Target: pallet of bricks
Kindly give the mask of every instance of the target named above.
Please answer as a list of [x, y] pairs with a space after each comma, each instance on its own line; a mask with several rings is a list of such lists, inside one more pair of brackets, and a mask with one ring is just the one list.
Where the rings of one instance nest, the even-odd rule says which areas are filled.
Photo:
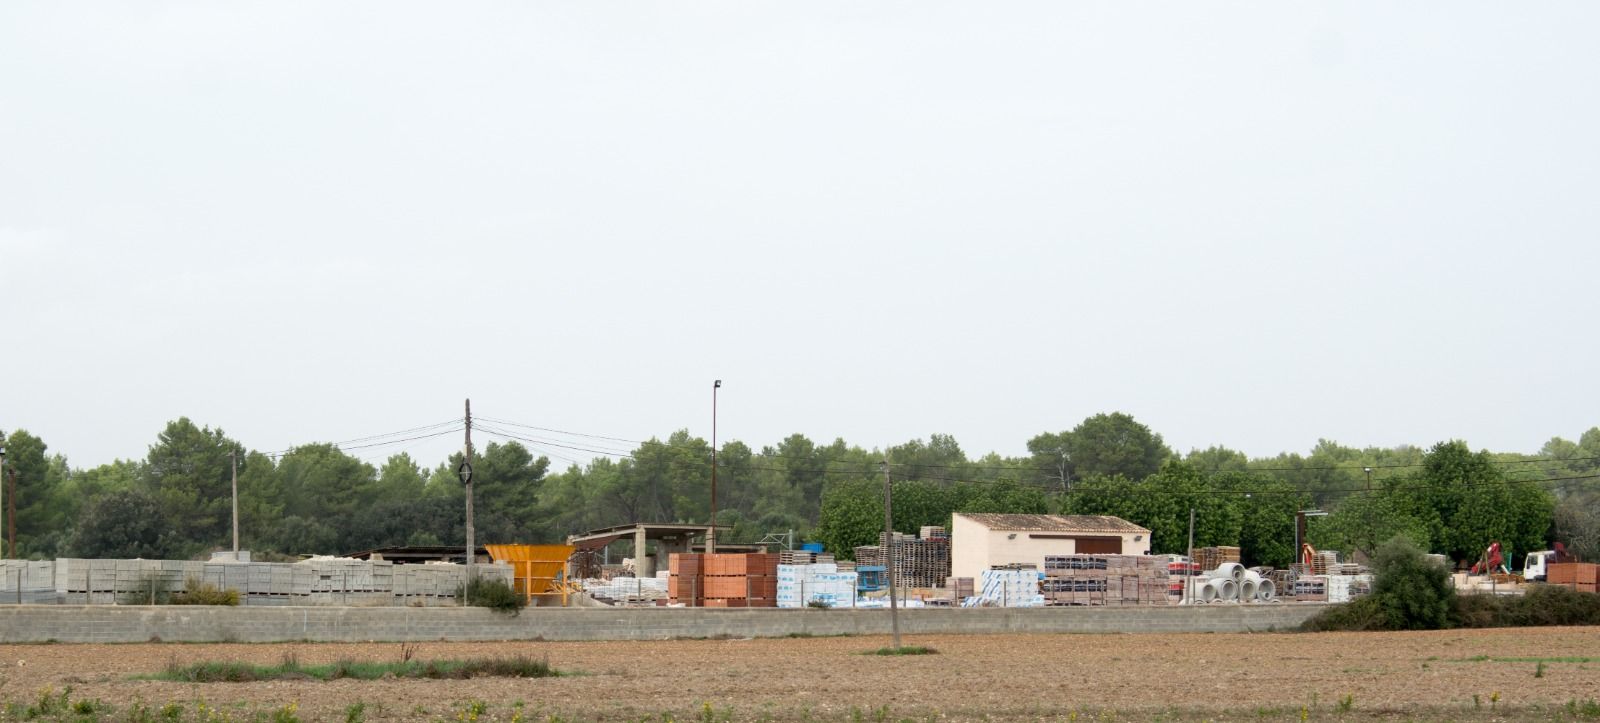
[[776, 607], [778, 555], [773, 553], [751, 553], [747, 554], [705, 554], [705, 595], [704, 606], [709, 608]]
[[1579, 591], [1595, 593], [1600, 585], [1600, 565], [1593, 563], [1549, 563], [1547, 570], [1547, 583], [1572, 588]]
[[1041, 591], [1047, 606], [1093, 605], [1168, 605], [1168, 571], [1166, 559], [1147, 556], [1076, 554], [1046, 556]]
[[721, 608], [776, 607], [778, 554], [772, 553], [752, 553], [748, 554], [674, 554], [669, 559], [668, 593], [670, 602], [698, 607]]
[[705, 555], [701, 553], [678, 553], [669, 556], [668, 598], [670, 603], [684, 605], [690, 607], [704, 607], [705, 594], [704, 583], [704, 575]]

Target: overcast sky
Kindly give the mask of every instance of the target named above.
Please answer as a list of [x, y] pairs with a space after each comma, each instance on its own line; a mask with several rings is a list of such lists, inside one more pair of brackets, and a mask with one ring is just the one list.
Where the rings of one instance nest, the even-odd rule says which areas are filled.
[[[794, 432], [872, 447], [948, 432], [971, 454], [1024, 454], [1026, 439], [1110, 410], [1130, 412], [1181, 451], [1220, 443], [1256, 455], [1309, 450], [1320, 437], [1362, 447], [1464, 438], [1475, 447], [1527, 452], [1600, 423], [1596, 271], [1600, 266], [1600, 4], [1572, 3], [815, 2], [561, 3], [61, 3], [0, 4], [0, 429], [28, 428], [79, 468], [143, 454], [167, 421], [185, 415], [263, 451], [390, 432], [456, 418], [467, 396], [482, 416], [628, 439], [710, 431], [712, 379], [722, 378], [718, 437], [763, 446]], [[432, 465], [460, 442], [453, 436], [360, 451], [369, 460], [406, 448]]]

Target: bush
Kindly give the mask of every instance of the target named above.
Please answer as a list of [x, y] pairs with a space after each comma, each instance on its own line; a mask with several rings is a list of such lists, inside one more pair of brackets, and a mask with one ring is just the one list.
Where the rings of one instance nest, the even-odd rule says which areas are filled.
[[232, 589], [221, 589], [208, 582], [204, 582], [192, 577], [186, 580], [184, 591], [171, 595], [171, 604], [178, 605], [215, 605], [236, 606], [240, 604], [240, 594], [238, 590]]
[[1489, 595], [1458, 596], [1454, 612], [1454, 622], [1461, 627], [1477, 628], [1500, 627], [1600, 625], [1600, 595], [1553, 585], [1532, 585], [1524, 595], [1499, 596]]
[[1375, 576], [1372, 595], [1383, 614], [1387, 628], [1397, 630], [1427, 630], [1448, 627], [1455, 601], [1455, 592], [1450, 583], [1448, 570], [1428, 559], [1424, 552], [1404, 537], [1396, 537], [1378, 548], [1374, 560]]
[[501, 613], [517, 614], [527, 603], [527, 599], [513, 589], [511, 585], [503, 580], [478, 577], [470, 581], [463, 589], [458, 587], [457, 598], [469, 606], [485, 607]]
[[1445, 568], [1429, 560], [1421, 549], [1403, 537], [1396, 537], [1378, 548], [1374, 560], [1375, 576], [1372, 595], [1330, 609], [1302, 625], [1305, 630], [1422, 630], [1449, 627], [1454, 621], [1457, 599]]

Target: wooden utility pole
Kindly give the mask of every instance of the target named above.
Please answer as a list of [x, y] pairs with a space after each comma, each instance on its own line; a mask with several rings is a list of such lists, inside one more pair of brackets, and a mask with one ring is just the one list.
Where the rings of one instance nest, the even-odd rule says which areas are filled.
[[232, 548], [234, 561], [238, 563], [240, 550], [239, 535], [239, 515], [238, 492], [237, 461], [237, 448], [230, 450], [230, 456], [232, 471]]
[[886, 445], [883, 462], [884, 478], [884, 504], [885, 510], [884, 533], [884, 555], [889, 592], [892, 639], [892, 646], [898, 650], [901, 646], [897, 615], [895, 563], [892, 517], [892, 491], [889, 456]]
[[470, 407], [470, 399], [465, 399], [465, 429], [464, 462], [466, 469], [463, 482], [465, 489], [465, 508], [466, 518], [465, 522], [467, 579], [469, 584], [475, 579], [475, 535], [473, 517], [473, 488], [471, 467], [473, 454], [471, 438], [472, 422]]

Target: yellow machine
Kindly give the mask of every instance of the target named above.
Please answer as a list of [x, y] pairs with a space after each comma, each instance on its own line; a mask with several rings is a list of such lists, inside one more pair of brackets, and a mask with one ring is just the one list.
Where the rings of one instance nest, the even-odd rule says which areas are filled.
[[568, 587], [564, 581], [566, 564], [575, 548], [571, 545], [487, 544], [485, 548], [496, 562], [506, 562], [512, 566], [514, 589], [532, 603], [534, 596], [561, 595], [563, 606], [567, 603]]

